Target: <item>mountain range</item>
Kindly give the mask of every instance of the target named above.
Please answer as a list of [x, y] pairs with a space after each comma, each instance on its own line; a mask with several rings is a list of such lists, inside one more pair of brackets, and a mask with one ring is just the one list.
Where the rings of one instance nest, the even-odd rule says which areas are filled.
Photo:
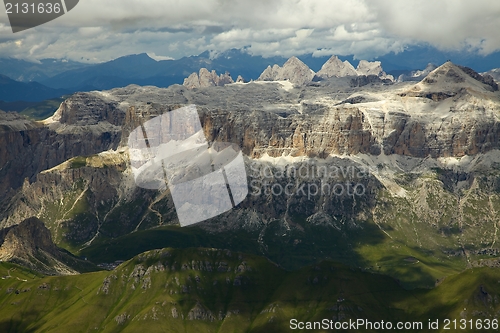
[[[88, 257], [96, 264], [128, 259], [148, 249], [167, 246], [173, 242], [182, 246], [232, 247], [237, 250], [263, 255], [290, 269], [315, 262], [319, 258], [330, 258], [367, 268], [386, 262], [379, 270], [398, 278], [405, 285], [428, 286], [451, 272], [475, 265], [497, 265], [496, 259], [484, 260], [482, 256], [497, 253], [495, 223], [498, 218], [498, 155], [500, 131], [498, 88], [492, 79], [448, 61], [431, 72], [420, 82], [399, 82], [387, 84], [380, 80], [361, 86], [350, 77], [334, 77], [296, 86], [284, 81], [258, 81], [192, 89], [177, 85], [166, 88], [131, 86], [100, 92], [77, 93], [65, 100], [53, 116], [43, 121], [34, 121], [12, 113], [2, 113], [0, 140], [1, 196], [0, 227], [10, 227], [34, 215], [43, 221], [52, 234], [56, 244], [75, 254]], [[300, 193], [274, 195], [258, 191], [250, 196], [236, 209], [192, 228], [176, 228], [176, 213], [169, 193], [137, 188], [132, 179], [128, 157], [127, 136], [140, 122], [189, 103], [197, 105], [207, 140], [237, 143], [245, 154], [249, 180], [263, 185], [263, 169], [277, 173], [283, 168], [310, 169], [315, 165], [334, 166], [343, 172], [327, 179], [330, 189], [342, 183], [356, 184], [364, 190], [362, 196], [320, 194], [312, 196]], [[402, 275], [389, 264], [395, 258], [410, 255], [422, 261], [409, 275]], [[272, 179], [271, 185], [318, 186], [318, 181], [293, 174]]]
[[[375, 332], [380, 331], [369, 327], [383, 320], [396, 330], [398, 322], [409, 323], [402, 331], [417, 332], [447, 331], [428, 328], [430, 322], [438, 322], [438, 327], [445, 327], [444, 318], [465, 318], [468, 325], [462, 332], [475, 332], [476, 322], [479, 327], [496, 327], [499, 308], [498, 300], [500, 275], [498, 270], [479, 268], [467, 271], [440, 282], [434, 289], [405, 290], [393, 279], [355, 269], [330, 261], [325, 261], [290, 272], [261, 257], [233, 251], [207, 248], [191, 249], [166, 248], [143, 253], [120, 265], [112, 271], [100, 271], [74, 276], [43, 277], [36, 273], [8, 263], [0, 263], [0, 271], [2, 291], [0, 295], [0, 330], [5, 333], [26, 332], [141, 332], [290, 332], [295, 318], [297, 327], [325, 322], [328, 326], [319, 326], [325, 331], [333, 331], [341, 322], [364, 320], [355, 329], [359, 332]], [[404, 258], [401, 263], [412, 264], [411, 258]]]
[[[21, 101], [28, 102], [34, 102], [46, 100], [63, 96], [72, 92], [64, 89], [56, 89], [45, 86], [37, 82], [20, 82], [13, 80], [6, 76], [0, 74], [0, 101], [11, 102]], [[6, 106], [10, 106], [8, 103]]]
[[[37, 82], [46, 87], [37, 86], [37, 90], [29, 86], [22, 86], [13, 82], [0, 88], [0, 99], [7, 102], [18, 101], [39, 101], [72, 92], [110, 89], [134, 84], [167, 87], [173, 84], [182, 84], [183, 79], [202, 68], [223, 73], [227, 72], [236, 77], [240, 75], [242, 79], [248, 81], [257, 79], [266, 67], [275, 65], [282, 66], [288, 59], [280, 56], [266, 58], [251, 55], [246, 48], [242, 49], [233, 49], [218, 53], [206, 51], [196, 56], [184, 57], [180, 59], [156, 61], [145, 54], [128, 55], [114, 60], [97, 64], [90, 64], [64, 60], [46, 59], [36, 63], [15, 59], [0, 59], [0, 73], [13, 80], [26, 83]], [[444, 52], [425, 45], [418, 47], [413, 47], [397, 54], [391, 53], [376, 59], [382, 63], [387, 73], [397, 78], [401, 75], [411, 75], [412, 71], [423, 70], [429, 63], [438, 64], [450, 60], [471, 68], [479, 72], [483, 72], [496, 68], [500, 62], [500, 52], [484, 56], [466, 52]], [[313, 54], [307, 54], [296, 57], [317, 73], [331, 56], [313, 56]], [[359, 61], [352, 56], [338, 57], [342, 61], [348, 60], [354, 66], [358, 66]]]
[[[180, 64], [173, 60], [158, 63], [144, 55], [122, 58], [108, 64], [77, 68], [57, 74], [48, 80], [87, 85], [99, 73], [114, 80], [116, 73], [126, 73], [126, 80], [172, 78], [171, 72], [185, 80], [166, 88], [133, 84], [108, 90], [72, 93], [63, 100], [51, 116], [38, 121], [15, 112], [0, 112], [0, 273], [0, 330], [7, 332], [26, 331], [122, 331], [151, 330], [288, 332], [290, 318], [307, 321], [326, 318], [338, 321], [353, 319], [423, 321], [454, 317], [472, 321], [497, 318], [500, 313], [499, 273], [500, 261], [500, 93], [495, 69], [482, 74], [467, 66], [446, 61], [437, 66], [424, 64], [420, 70], [391, 75], [382, 61], [354, 61], [333, 56], [311, 66], [297, 56], [287, 59], [253, 59], [262, 65], [249, 82], [231, 77], [246, 65], [230, 57], [225, 66], [214, 68], [225, 56], [206, 55], [183, 59], [188, 65], [160, 73], [154, 66]], [[210, 142], [229, 142], [241, 147], [250, 190], [246, 199], [230, 211], [189, 227], [180, 227], [171, 191], [138, 188], [130, 165], [129, 134], [150, 119], [187, 105], [196, 105], [204, 136]], [[181, 177], [196, 172], [196, 164], [180, 169]]]

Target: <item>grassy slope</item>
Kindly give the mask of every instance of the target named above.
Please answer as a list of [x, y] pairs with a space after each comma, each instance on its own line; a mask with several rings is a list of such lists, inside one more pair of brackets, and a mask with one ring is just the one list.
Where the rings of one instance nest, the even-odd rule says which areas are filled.
[[45, 119], [53, 115], [55, 111], [59, 108], [60, 104], [69, 96], [62, 96], [64, 97], [45, 100], [41, 102], [35, 103], [26, 108], [23, 109], [20, 113], [31, 118], [36, 120], [40, 120]]
[[[0, 332], [135, 332], [139, 331], [164, 332], [273, 332], [289, 331], [288, 322], [292, 317], [302, 320], [341, 319], [397, 320], [425, 321], [437, 318], [460, 319], [463, 308], [467, 318], [492, 318], [500, 313], [500, 271], [486, 268], [470, 270], [450, 277], [434, 289], [404, 290], [394, 279], [381, 275], [362, 272], [328, 261], [289, 273], [261, 257], [213, 249], [165, 249], [142, 254], [111, 272], [97, 272], [65, 277], [41, 277], [18, 267], [10, 272], [12, 277], [0, 281]], [[5, 276], [13, 265], [0, 264], [0, 276]]]
[[[347, 233], [340, 233], [331, 227], [319, 226], [311, 226], [303, 223], [304, 231], [294, 231], [284, 236], [277, 230], [273, 230], [272, 224], [267, 228], [263, 238], [267, 248], [260, 247], [258, 242], [259, 234], [241, 231], [211, 234], [197, 227], [183, 228], [172, 226], [140, 231], [114, 239], [98, 239], [91, 246], [80, 251], [79, 255], [87, 257], [95, 263], [110, 262], [117, 260], [127, 260], [144, 251], [166, 247], [182, 248], [197, 247], [229, 248], [235, 251], [264, 255], [285, 268], [293, 270], [327, 258], [357, 268], [372, 272], [389, 275], [398, 279], [406, 288], [425, 287], [434, 287], [435, 281], [451, 274], [455, 274], [465, 269], [465, 262], [460, 258], [455, 257], [445, 258], [438, 253], [426, 252], [418, 248], [411, 248], [399, 241], [390, 239], [380, 234], [380, 230], [369, 223], [365, 224], [363, 230], [352, 230]], [[419, 262], [411, 262], [404, 260], [413, 256]]]

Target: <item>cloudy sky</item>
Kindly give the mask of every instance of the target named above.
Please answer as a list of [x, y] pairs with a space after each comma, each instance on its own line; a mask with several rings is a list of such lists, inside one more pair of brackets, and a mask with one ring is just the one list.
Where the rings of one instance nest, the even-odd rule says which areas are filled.
[[392, 51], [399, 52], [409, 45], [428, 43], [441, 49], [466, 50], [487, 54], [500, 50], [500, 1], [494, 0], [253, 0], [80, 0], [79, 4], [66, 15], [39, 27], [13, 34], [4, 10], [0, 14], [0, 57], [9, 56], [28, 59], [65, 58], [80, 61], [98, 62], [105, 61], [129, 54], [146, 52], [158, 59], [175, 58], [197, 54], [207, 50], [222, 51], [227, 49], [248, 46], [250, 53], [267, 56], [278, 55], [289, 56], [315, 52], [321, 55], [355, 55], [359, 58], [369, 58], [385, 54]]

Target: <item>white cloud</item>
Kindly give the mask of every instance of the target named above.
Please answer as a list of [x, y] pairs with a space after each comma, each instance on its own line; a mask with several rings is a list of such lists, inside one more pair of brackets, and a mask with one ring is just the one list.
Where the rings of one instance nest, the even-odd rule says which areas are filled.
[[42, 26], [15, 34], [8, 30], [8, 21], [5, 13], [0, 14], [0, 55], [36, 59], [51, 57], [90, 61], [104, 61], [128, 54], [145, 52], [169, 58], [197, 54], [207, 49], [218, 51], [247, 46], [252, 53], [268, 56], [275, 55], [289, 56], [309, 52], [321, 53], [354, 54], [358, 57], [371, 57], [402, 49], [405, 45], [424, 41], [443, 49], [469, 48], [486, 54], [500, 49], [500, 2], [493, 0], [436, 0], [432, 1], [414, 0], [230, 0], [147, 0], [85, 0], [67, 14]]
[[481, 40], [481, 43], [475, 43], [476, 47], [486, 53], [500, 49], [500, 36], [498, 32], [500, 25], [500, 2], [495, 0], [437, 0], [433, 1], [409, 0], [402, 1], [384, 0], [373, 0], [366, 3], [376, 15], [378, 24], [386, 33], [397, 37], [410, 38], [415, 40], [427, 42], [443, 49], [458, 49], [473, 46], [469, 43], [474, 40]]

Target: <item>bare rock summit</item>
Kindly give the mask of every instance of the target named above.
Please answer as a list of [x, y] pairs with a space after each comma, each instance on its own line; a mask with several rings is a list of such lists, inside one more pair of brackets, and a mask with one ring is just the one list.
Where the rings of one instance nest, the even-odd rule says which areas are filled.
[[440, 101], [458, 95], [469, 94], [478, 94], [483, 97], [484, 93], [498, 91], [498, 86], [489, 75], [483, 76], [469, 68], [456, 65], [449, 61], [428, 74], [425, 78], [414, 86], [408, 91], [402, 94], [402, 96], [423, 97], [431, 99], [435, 101]]
[[394, 81], [394, 77], [391, 75], [386, 74], [383, 69], [380, 61], [376, 61], [370, 62], [365, 60], [361, 60], [358, 65], [356, 69], [356, 71], [359, 75], [363, 75], [368, 76], [373, 75], [378, 76], [381, 80], [387, 79], [391, 81]]
[[269, 66], [267, 67], [257, 80], [260, 81], [280, 81], [287, 80], [295, 85], [299, 86], [304, 85], [312, 81], [315, 74], [309, 67], [300, 60], [297, 57], [293, 56], [286, 61], [282, 68], [275, 64], [273, 67]]
[[322, 67], [316, 74], [316, 77], [324, 79], [334, 77], [358, 76], [358, 74], [356, 70], [348, 60], [342, 62], [337, 56], [333, 55]]
[[200, 68], [199, 74], [195, 72], [191, 74], [188, 78], [184, 79], [183, 85], [189, 89], [209, 87], [212, 86], [223, 86], [227, 84], [234, 83], [234, 82], [230, 74], [227, 72], [218, 76], [215, 70], [213, 70], [210, 72], [205, 68]]

